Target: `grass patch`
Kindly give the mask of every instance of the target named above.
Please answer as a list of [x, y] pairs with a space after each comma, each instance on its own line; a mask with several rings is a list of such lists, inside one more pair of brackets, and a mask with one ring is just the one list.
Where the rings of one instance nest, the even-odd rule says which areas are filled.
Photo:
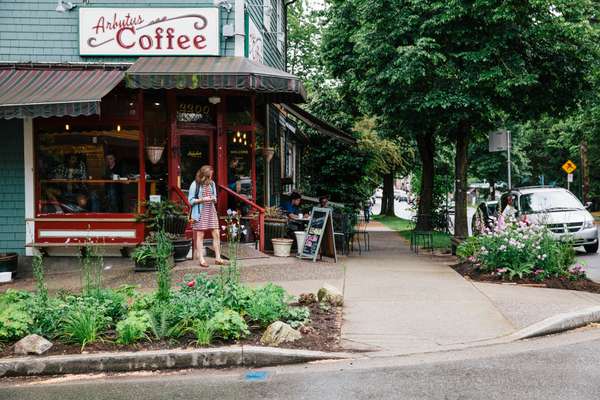
[[[411, 232], [414, 226], [412, 221], [396, 217], [384, 216], [374, 216], [373, 219], [383, 224], [393, 230], [398, 232], [401, 236], [407, 240], [410, 240]], [[433, 247], [436, 249], [449, 249], [451, 246], [451, 237], [448, 233], [435, 231], [433, 234]]]

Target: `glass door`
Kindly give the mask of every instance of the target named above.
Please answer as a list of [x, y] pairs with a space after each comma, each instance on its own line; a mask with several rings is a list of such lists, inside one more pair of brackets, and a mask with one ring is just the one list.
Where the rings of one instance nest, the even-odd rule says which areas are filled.
[[213, 132], [209, 130], [205, 131], [178, 131], [175, 137], [173, 152], [174, 166], [173, 171], [176, 171], [176, 185], [187, 195], [190, 186], [193, 181], [198, 170], [205, 165], [211, 165], [214, 169], [213, 148]]

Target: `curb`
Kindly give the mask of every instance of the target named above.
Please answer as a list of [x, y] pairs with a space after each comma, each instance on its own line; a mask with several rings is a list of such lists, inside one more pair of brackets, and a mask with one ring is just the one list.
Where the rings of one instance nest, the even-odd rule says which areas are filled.
[[40, 357], [29, 356], [25, 357], [0, 359], [0, 378], [5, 377], [47, 375], [78, 374], [114, 372], [126, 372], [146, 370], [184, 369], [193, 368], [217, 368], [251, 366], [249, 367], [259, 367], [300, 363], [329, 359], [343, 359], [353, 357], [347, 353], [329, 353], [325, 352], [252, 346], [233, 346], [210, 349], [184, 349], [149, 351], [114, 353], [104, 353], [67, 355]]
[[582, 327], [594, 322], [600, 322], [600, 305], [567, 313], [558, 314], [522, 329], [508, 336], [510, 340], [518, 340], [558, 333]]

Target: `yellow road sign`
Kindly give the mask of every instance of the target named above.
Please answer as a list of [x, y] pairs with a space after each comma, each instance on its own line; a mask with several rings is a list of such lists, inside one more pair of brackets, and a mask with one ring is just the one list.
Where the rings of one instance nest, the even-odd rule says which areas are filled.
[[567, 160], [562, 166], [562, 169], [568, 174], [569, 174], [573, 173], [576, 169], [577, 167], [571, 160]]

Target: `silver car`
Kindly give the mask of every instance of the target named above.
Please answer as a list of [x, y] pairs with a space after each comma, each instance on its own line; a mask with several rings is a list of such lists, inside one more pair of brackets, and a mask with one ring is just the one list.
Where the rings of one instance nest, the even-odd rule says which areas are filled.
[[[513, 208], [512, 212], [519, 216], [527, 216], [528, 220], [534, 223], [546, 225], [556, 238], [560, 240], [566, 239], [573, 240], [574, 246], [583, 246], [587, 253], [596, 253], [598, 249], [598, 230], [593, 217], [583, 204], [569, 191], [563, 188], [537, 187], [525, 187], [523, 188], [513, 189], [501, 196], [499, 208], [494, 207], [494, 214], [501, 213], [506, 214], [511, 212], [510, 207], [511, 202]], [[473, 225], [488, 224], [492, 213], [486, 214], [477, 212], [473, 219]], [[485, 208], [490, 208], [488, 203]]]

